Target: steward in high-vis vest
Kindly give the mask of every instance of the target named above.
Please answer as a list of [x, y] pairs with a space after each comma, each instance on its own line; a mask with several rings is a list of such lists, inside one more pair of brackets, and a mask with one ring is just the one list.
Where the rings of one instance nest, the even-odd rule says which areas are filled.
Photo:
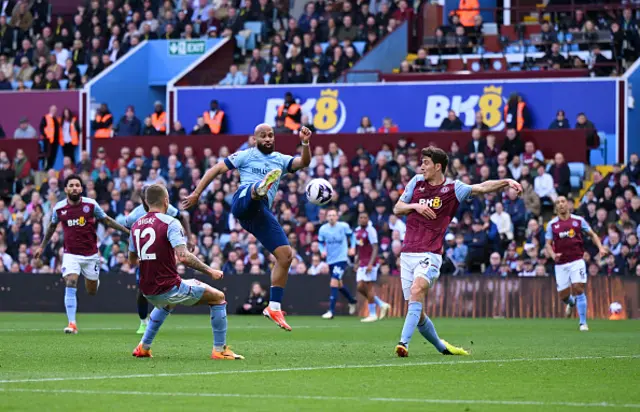
[[278, 107], [277, 115], [277, 119], [282, 120], [285, 127], [293, 132], [298, 130], [301, 126], [301, 118], [302, 114], [300, 105], [296, 103], [291, 92], [287, 92], [285, 95], [285, 100], [284, 104]]
[[151, 116], [152, 125], [159, 134], [166, 134], [166, 113], [161, 102], [157, 100], [154, 105], [154, 112]]
[[517, 93], [512, 93], [507, 103], [504, 107], [504, 115], [505, 129], [513, 128], [519, 132], [530, 127], [530, 117], [529, 110], [526, 104]]
[[203, 113], [203, 117], [204, 121], [209, 127], [211, 134], [224, 134], [226, 131], [226, 116], [224, 111], [220, 109], [219, 104], [217, 100], [212, 100], [210, 103], [210, 110]]
[[80, 134], [80, 127], [76, 116], [67, 108], [65, 107], [61, 121], [61, 126], [59, 143], [63, 150], [64, 157], [69, 157], [75, 165], [76, 160], [76, 148], [78, 147]]
[[111, 138], [113, 134], [113, 117], [108, 108], [106, 104], [102, 104], [97, 111], [95, 119], [93, 122], [92, 127], [94, 131], [94, 137], [97, 139]]
[[57, 107], [53, 105], [49, 107], [49, 112], [45, 115], [43, 117], [40, 124], [40, 132], [42, 144], [41, 148], [41, 156], [45, 161], [45, 169], [49, 169], [54, 167], [57, 155], [58, 148], [60, 144], [60, 119], [57, 115]]

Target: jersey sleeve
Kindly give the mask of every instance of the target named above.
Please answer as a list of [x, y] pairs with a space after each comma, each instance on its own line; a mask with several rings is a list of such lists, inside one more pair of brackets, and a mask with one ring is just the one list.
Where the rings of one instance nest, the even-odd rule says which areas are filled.
[[134, 233], [133, 229], [130, 233], [129, 238], [129, 244], [128, 248], [129, 252], [137, 252], [136, 247], [134, 243]]
[[177, 220], [173, 220], [169, 225], [167, 231], [167, 237], [173, 248], [182, 245], [186, 245], [186, 241], [183, 228], [181, 224]]
[[472, 189], [471, 186], [464, 183], [458, 180], [454, 181], [454, 186], [455, 194], [459, 202], [462, 202], [468, 198], [471, 194]]
[[376, 229], [372, 226], [368, 226], [366, 229], [368, 236], [370, 244], [378, 244], [378, 235]]
[[223, 160], [225, 164], [230, 170], [236, 169], [241, 167], [245, 164], [248, 159], [250, 155], [250, 149], [246, 150], [238, 151], [232, 154]]
[[409, 182], [406, 186], [400, 198], [400, 200], [406, 203], [410, 202], [414, 192], [416, 184], [420, 175], [415, 175]]
[[552, 226], [553, 221], [551, 221], [547, 223], [547, 226], [545, 232], [545, 239], [547, 240], [551, 240], [553, 239]]
[[319, 249], [321, 253], [324, 253], [325, 249], [325, 244], [324, 246], [325, 239], [324, 232], [325, 232], [324, 228], [324, 224], [319, 230], [318, 233], [318, 239]]
[[171, 205], [170, 206], [169, 204], [168, 209], [166, 214], [170, 216], [175, 218], [179, 217], [180, 213], [178, 209]]
[[281, 154], [280, 153], [281, 164], [281, 168], [284, 173], [292, 173], [294, 172], [293, 167], [293, 161], [294, 157], [289, 155]]
[[51, 220], [51, 223], [54, 224], [54, 225], [59, 223], [59, 221], [57, 213], [57, 208], [53, 207], [55, 208], [52, 210]]
[[353, 234], [353, 230], [352, 229], [349, 225], [348, 223], [344, 223], [344, 231], [346, 236], [351, 236]]
[[581, 230], [584, 232], [589, 232], [591, 231], [591, 227], [590, 226], [583, 217], [580, 216], [579, 218], [581, 225]]
[[94, 206], [94, 216], [99, 220], [103, 219], [107, 216], [103, 209], [96, 203]]

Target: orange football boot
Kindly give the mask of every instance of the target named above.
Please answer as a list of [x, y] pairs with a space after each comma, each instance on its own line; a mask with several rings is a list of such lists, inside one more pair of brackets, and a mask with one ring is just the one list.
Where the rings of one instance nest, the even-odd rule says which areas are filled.
[[65, 328], [64, 329], [64, 333], [67, 334], [76, 334], [78, 333], [78, 329], [77, 326], [75, 322], [69, 322], [68, 326]]
[[244, 356], [234, 353], [229, 346], [225, 345], [223, 351], [221, 352], [217, 352], [214, 347], [212, 352], [211, 359], [216, 360], [245, 360]]
[[291, 331], [292, 329], [287, 323], [284, 317], [284, 313], [281, 311], [276, 311], [271, 309], [267, 306], [263, 311], [263, 315], [267, 318], [271, 319], [275, 323], [281, 328], [287, 331]]
[[132, 356], [140, 358], [146, 358], [144, 357], [153, 358], [152, 354], [151, 349], [147, 349], [149, 350], [143, 348], [142, 343], [140, 343], [135, 349], [132, 354]]

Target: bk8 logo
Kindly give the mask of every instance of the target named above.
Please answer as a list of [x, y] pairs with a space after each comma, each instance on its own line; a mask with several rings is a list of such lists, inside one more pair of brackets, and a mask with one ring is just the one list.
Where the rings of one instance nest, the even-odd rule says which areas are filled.
[[439, 209], [442, 205], [442, 201], [440, 197], [433, 197], [435, 198], [427, 199], [421, 199], [419, 200], [419, 204], [428, 206], [432, 209]]
[[82, 216], [76, 219], [68, 219], [67, 221], [67, 225], [68, 227], [79, 226], [85, 226], [86, 222], [86, 220], [84, 216]]

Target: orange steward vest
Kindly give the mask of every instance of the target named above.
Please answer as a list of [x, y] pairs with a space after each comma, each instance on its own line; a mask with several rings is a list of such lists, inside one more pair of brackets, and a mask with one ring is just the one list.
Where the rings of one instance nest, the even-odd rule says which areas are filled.
[[[526, 105], [527, 104], [523, 102], [519, 102], [517, 107], [516, 120], [516, 129], [517, 131], [521, 131], [524, 127], [524, 119], [523, 112]], [[508, 111], [508, 105], [504, 105], [504, 119], [505, 123], [507, 121]]]
[[[55, 123], [54, 118], [50, 114], [46, 114], [44, 117], [46, 121], [46, 125], [44, 129], [44, 136], [49, 142], [51, 144], [53, 143], [55, 136]], [[56, 119], [59, 121], [59, 118]]]
[[[287, 115], [284, 120], [284, 126], [289, 129], [293, 131], [298, 130], [301, 126], [299, 123], [295, 122], [291, 116], [296, 114], [300, 111], [300, 107], [297, 103], [293, 103], [288, 107]], [[278, 117], [282, 117], [285, 105], [281, 105], [278, 109]]]
[[158, 131], [164, 133], [166, 132], [166, 112], [162, 111], [159, 115], [155, 112], [151, 115], [151, 119], [153, 127]]
[[[76, 122], [77, 118], [73, 117], [70, 122], [70, 128], [69, 132], [71, 136], [71, 140], [70, 145], [77, 146], [79, 142], [79, 134], [76, 128]], [[60, 146], [64, 146], [65, 142], [64, 143], [63, 128], [63, 122], [64, 121], [60, 120], [59, 143]]]
[[[112, 126], [109, 126], [109, 127], [97, 129], [95, 133], [94, 137], [99, 139], [102, 138], [111, 138]], [[106, 115], [97, 115], [96, 118], [96, 122], [100, 123], [105, 122], [113, 117], [110, 113]]]
[[224, 111], [218, 109], [212, 119], [209, 111], [204, 112], [203, 117], [205, 122], [209, 127], [213, 135], [214, 134], [220, 134], [224, 115]]

